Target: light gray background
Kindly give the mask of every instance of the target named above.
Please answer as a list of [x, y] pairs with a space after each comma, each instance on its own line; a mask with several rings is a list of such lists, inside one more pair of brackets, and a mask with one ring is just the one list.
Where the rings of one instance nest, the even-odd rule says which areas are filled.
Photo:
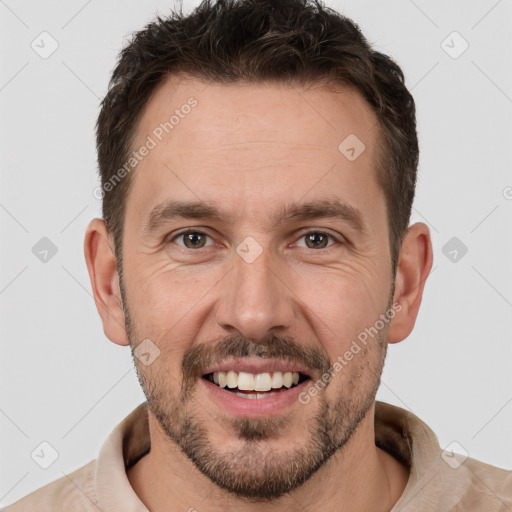
[[[144, 398], [132, 367], [129, 348], [114, 345], [105, 336], [92, 297], [82, 249], [85, 229], [90, 219], [100, 215], [100, 202], [92, 195], [97, 182], [93, 131], [100, 98], [105, 94], [108, 78], [125, 37], [147, 23], [157, 11], [166, 15], [174, 2], [110, 0], [36, 1], [0, 0], [1, 73], [0, 77], [1, 153], [0, 221], [2, 241], [0, 284], [1, 346], [0, 431], [0, 505], [5, 505], [94, 459], [110, 430]], [[359, 23], [368, 40], [400, 63], [417, 103], [421, 158], [413, 221], [425, 220], [431, 227], [435, 255], [434, 268], [427, 285], [415, 332], [405, 341], [390, 348], [378, 398], [413, 411], [435, 431], [443, 448], [455, 440], [470, 456], [512, 470], [512, 270], [512, 141], [512, 1], [457, 1], [396, 0], [387, 2], [353, 0], [327, 2]], [[45, 440], [59, 452], [59, 458], [45, 471], [29, 455]], [[449, 56], [440, 44], [455, 30], [469, 43], [469, 47], [457, 60]], [[42, 59], [30, 46], [46, 30], [60, 45], [48, 59]], [[59, 248], [57, 254], [44, 264], [32, 252], [33, 245], [46, 236]], [[441, 250], [453, 236], [459, 238], [469, 249], [455, 264]], [[448, 38], [452, 53], [463, 47], [461, 39]], [[186, 10], [198, 2], [184, 4]]]

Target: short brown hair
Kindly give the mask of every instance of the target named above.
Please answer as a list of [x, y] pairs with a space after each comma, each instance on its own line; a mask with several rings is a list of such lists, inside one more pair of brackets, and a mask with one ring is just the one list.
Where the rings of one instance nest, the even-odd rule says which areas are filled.
[[112, 179], [123, 166], [131, 153], [138, 121], [153, 92], [169, 75], [184, 74], [204, 80], [223, 83], [277, 81], [307, 84], [321, 81], [355, 87], [369, 103], [379, 122], [380, 151], [375, 170], [377, 180], [386, 197], [392, 266], [394, 275], [403, 238], [408, 227], [414, 195], [419, 154], [416, 127], [414, 100], [405, 86], [402, 70], [390, 57], [373, 50], [355, 23], [317, 0], [205, 0], [188, 15], [176, 12], [163, 19], [159, 16], [142, 30], [135, 33], [129, 43], [121, 52], [110, 82], [108, 92], [102, 102], [97, 124], [97, 147], [99, 171], [101, 177], [103, 218], [114, 241], [118, 270], [122, 272], [123, 225], [126, 201], [132, 180], [131, 173], [112, 187]]

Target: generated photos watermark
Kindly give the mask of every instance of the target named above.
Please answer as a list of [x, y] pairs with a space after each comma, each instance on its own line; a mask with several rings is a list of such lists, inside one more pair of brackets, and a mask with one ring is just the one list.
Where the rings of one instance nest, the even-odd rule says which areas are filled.
[[337, 358], [333, 365], [313, 384], [309, 386], [307, 390], [301, 392], [298, 399], [301, 404], [308, 404], [312, 397], [316, 396], [333, 378], [333, 374], [341, 372], [358, 353], [361, 352], [362, 348], [368, 344], [369, 338], [373, 339], [385, 328], [402, 308], [402, 304], [396, 303], [383, 314], [382, 313], [377, 321], [370, 327], [366, 328], [358, 334], [357, 339], [352, 341], [350, 348]]
[[111, 192], [120, 181], [128, 174], [162, 141], [165, 136], [172, 132], [180, 123], [198, 104], [197, 98], [189, 97], [187, 101], [174, 111], [167, 121], [164, 121], [154, 128], [151, 134], [147, 136], [145, 142], [138, 149], [133, 151], [124, 164], [117, 172], [110, 177], [108, 181], [93, 190], [93, 194], [96, 199], [101, 199], [105, 192]]

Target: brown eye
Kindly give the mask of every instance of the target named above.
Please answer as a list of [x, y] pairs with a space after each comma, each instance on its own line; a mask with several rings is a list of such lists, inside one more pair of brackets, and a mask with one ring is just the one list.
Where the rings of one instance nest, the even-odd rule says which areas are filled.
[[183, 242], [183, 245], [177, 242], [179, 246], [180, 245], [186, 248], [193, 249], [199, 249], [205, 247], [208, 235], [199, 231], [187, 231], [189, 232], [184, 232], [177, 235], [173, 239], [177, 241], [180, 240]]
[[306, 234], [301, 237], [305, 240], [306, 247], [313, 249], [323, 249], [328, 247], [330, 237], [332, 240], [332, 236], [326, 233], [320, 232], [311, 232]]

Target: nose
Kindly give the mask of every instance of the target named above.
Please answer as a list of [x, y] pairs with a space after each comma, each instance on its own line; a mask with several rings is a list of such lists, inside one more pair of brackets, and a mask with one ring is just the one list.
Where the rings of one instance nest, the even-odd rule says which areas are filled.
[[271, 257], [267, 249], [256, 260], [249, 263], [237, 254], [234, 255], [234, 267], [224, 282], [216, 312], [216, 320], [221, 327], [228, 331], [238, 330], [244, 336], [254, 342], [264, 338], [272, 330], [286, 331], [292, 324], [294, 317], [294, 306], [293, 293], [286, 283], [286, 277], [276, 264], [272, 264]]

